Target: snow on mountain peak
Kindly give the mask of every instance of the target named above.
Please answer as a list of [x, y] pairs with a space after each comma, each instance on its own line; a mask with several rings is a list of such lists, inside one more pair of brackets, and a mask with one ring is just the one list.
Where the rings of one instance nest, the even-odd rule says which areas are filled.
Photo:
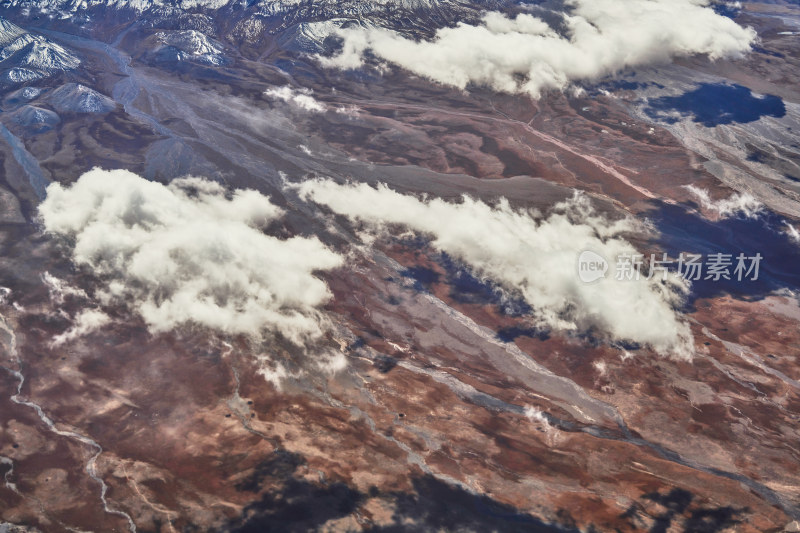
[[75, 69], [81, 62], [79, 58], [69, 50], [41, 35], [31, 33], [5, 19], [0, 18], [0, 71], [3, 79], [11, 83], [20, 83], [46, 77], [56, 72]]
[[75, 68], [80, 64], [80, 60], [60, 45], [48, 41], [42, 38], [38, 38], [33, 43], [28, 52], [22, 61], [22, 64], [45, 71], [49, 71], [70, 70]]
[[194, 30], [183, 30], [185, 31], [165, 32], [160, 32], [155, 35], [164, 44], [176, 48], [181, 52], [177, 58], [182, 60], [187, 58], [204, 63], [215, 65], [221, 65], [227, 63], [227, 59], [223, 55], [224, 50], [221, 44], [211, 39], [201, 32]]
[[7, 20], [0, 17], [0, 46], [4, 47], [26, 33], [23, 29]]
[[90, 88], [80, 84], [72, 83], [68, 83], [57, 89], [49, 95], [48, 100], [58, 112], [89, 113], [104, 113], [112, 111], [116, 107], [116, 103], [110, 98]]

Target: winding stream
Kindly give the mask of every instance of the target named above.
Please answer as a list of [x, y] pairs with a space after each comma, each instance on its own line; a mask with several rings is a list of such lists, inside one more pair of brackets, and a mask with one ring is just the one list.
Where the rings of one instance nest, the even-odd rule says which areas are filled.
[[[88, 437], [73, 431], [59, 429], [54, 422], [44, 411], [40, 405], [23, 397], [22, 392], [25, 382], [25, 377], [21, 370], [22, 362], [17, 350], [15, 334], [2, 316], [0, 316], [0, 328], [9, 335], [9, 352], [12, 362], [19, 370], [3, 367], [7, 371], [16, 378], [17, 382], [16, 392], [9, 397], [13, 403], [33, 409], [49, 431], [59, 436], [68, 438], [79, 442], [92, 448], [96, 451], [86, 463], [85, 470], [90, 477], [100, 485], [100, 498], [105, 512], [123, 518], [127, 521], [131, 533], [136, 533], [136, 527], [130, 515], [124, 512], [110, 507], [107, 498], [108, 484], [98, 475], [96, 463], [103, 450], [99, 443]], [[5, 475], [5, 485], [19, 495], [16, 485], [10, 483], [9, 478], [13, 470], [13, 463], [10, 459], [3, 457], [0, 461], [5, 464], [11, 464], [11, 469]]]

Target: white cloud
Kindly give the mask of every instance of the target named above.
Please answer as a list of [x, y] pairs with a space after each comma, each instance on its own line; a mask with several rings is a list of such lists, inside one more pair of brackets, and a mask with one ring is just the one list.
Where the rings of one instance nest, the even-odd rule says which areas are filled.
[[265, 96], [270, 98], [287, 102], [305, 111], [321, 113], [326, 110], [326, 106], [315, 99], [312, 95], [312, 91], [308, 89], [302, 88], [297, 91], [288, 86], [284, 86], [269, 89], [264, 92]]
[[593, 366], [600, 376], [606, 376], [606, 375], [608, 371], [607, 364], [603, 361], [594, 361]]
[[342, 352], [334, 351], [330, 351], [317, 360], [317, 367], [324, 371], [324, 373], [331, 375], [338, 373], [347, 368], [348, 364], [347, 358], [345, 356]]
[[46, 271], [42, 275], [42, 280], [48, 288], [49, 294], [52, 301], [57, 304], [63, 304], [66, 296], [72, 296], [83, 299], [87, 298], [85, 291], [72, 286]]
[[110, 317], [100, 310], [94, 309], [88, 309], [82, 311], [75, 317], [73, 325], [70, 329], [63, 333], [54, 337], [51, 344], [57, 346], [97, 330], [111, 322]]
[[347, 106], [342, 106], [335, 108], [335, 112], [346, 116], [350, 118], [353, 118], [358, 116], [360, 112], [360, 107], [353, 105], [349, 105]]
[[373, 188], [365, 184], [340, 185], [330, 180], [312, 180], [294, 186], [303, 197], [327, 206], [333, 211], [361, 221], [378, 233], [391, 224], [432, 237], [432, 246], [462, 260], [479, 275], [490, 278], [507, 289], [518, 290], [533, 310], [533, 320], [554, 330], [580, 333], [590, 331], [609, 340], [626, 340], [650, 346], [659, 353], [682, 357], [691, 357], [693, 342], [690, 327], [674, 308], [680, 304], [687, 289], [686, 283], [671, 274], [664, 284], [657, 279], [636, 281], [617, 281], [613, 275], [593, 283], [582, 283], [577, 272], [577, 258], [583, 250], [591, 250], [612, 261], [621, 254], [635, 254], [635, 248], [620, 235], [625, 232], [642, 230], [641, 225], [631, 219], [612, 221], [594, 211], [586, 196], [580, 195], [555, 206], [547, 217], [543, 218], [533, 213], [514, 209], [504, 200], [494, 207], [467, 197], [457, 204], [438, 199], [421, 200], [415, 197], [398, 193], [385, 186]]
[[708, 211], [714, 212], [721, 218], [727, 218], [733, 216], [743, 216], [747, 218], [754, 218], [763, 212], [764, 206], [758, 200], [748, 193], [734, 193], [729, 198], [715, 201], [711, 199], [707, 190], [699, 188], [693, 185], [688, 185], [683, 187], [685, 188], [696, 197], [702, 207]]
[[232, 334], [246, 334], [259, 337], [266, 332], [278, 332], [299, 346], [320, 336], [325, 328], [325, 317], [316, 309], [330, 298], [328, 287], [314, 272], [338, 267], [343, 260], [316, 238], [296, 237], [280, 239], [264, 234], [261, 228], [284, 213], [264, 196], [253, 190], [226, 191], [221, 185], [198, 178], [183, 178], [166, 185], [148, 181], [126, 170], [93, 170], [82, 175], [72, 186], [50, 185], [39, 211], [45, 231], [66, 237], [71, 247], [71, 259], [76, 265], [90, 269], [100, 281], [94, 296], [103, 306], [124, 306], [140, 314], [152, 332], [162, 332], [184, 324], [196, 324]]
[[543, 411], [540, 410], [533, 406], [525, 406], [524, 414], [529, 420], [535, 424], [545, 433], [548, 445], [552, 446], [560, 440], [560, 432], [557, 427], [553, 426]]
[[280, 361], [275, 361], [271, 355], [263, 354], [258, 354], [255, 358], [258, 364], [258, 369], [256, 373], [264, 378], [268, 382], [272, 384], [275, 388], [280, 390], [284, 381], [290, 379], [294, 379], [298, 378], [302, 375], [301, 371], [291, 372], [284, 363]]
[[414, 41], [388, 29], [357, 27], [339, 29], [336, 33], [344, 39], [342, 52], [331, 58], [319, 58], [323, 65], [347, 69], [358, 68], [363, 64], [365, 51], [370, 50], [377, 57], [437, 82], [462, 88], [471, 83], [489, 86], [500, 92], [526, 93], [536, 98], [547, 89], [564, 89], [572, 81], [594, 79], [630, 67], [667, 61], [676, 56], [707, 54], [713, 59], [739, 55], [749, 50], [756, 37], [754, 30], [742, 28], [730, 19], [715, 13], [708, 5], [708, 0], [567, 0], [572, 12], [562, 16], [567, 35], [558, 34], [540, 19], [529, 14], [519, 14], [513, 20], [498, 12], [487, 13], [480, 25], [461, 24], [438, 30], [432, 41]]
[[791, 240], [796, 243], [800, 243], [800, 232], [795, 226], [788, 222], [785, 223], [787, 230], [787, 232]]

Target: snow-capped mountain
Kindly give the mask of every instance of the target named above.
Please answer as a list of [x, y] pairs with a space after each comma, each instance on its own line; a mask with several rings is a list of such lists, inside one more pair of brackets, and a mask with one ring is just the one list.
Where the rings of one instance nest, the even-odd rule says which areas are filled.
[[[512, 0], [0, 0], [0, 10], [4, 10], [7, 17], [25, 26], [27, 21], [33, 26], [73, 33], [77, 27], [108, 43], [122, 28], [153, 29], [165, 34], [158, 40], [147, 40], [148, 44], [155, 44], [158, 59], [198, 62], [213, 66], [228, 64], [233, 58], [222, 53], [226, 45], [259, 56], [276, 35], [280, 44], [291, 50], [308, 53], [320, 53], [324, 39], [336, 28], [348, 24], [388, 28], [416, 38], [431, 36], [439, 28], [462, 22], [477, 22], [485, 11], [512, 4]], [[19, 78], [34, 74], [21, 71], [15, 74]]]
[[115, 24], [131, 22], [131, 16], [136, 16], [138, 22], [151, 26], [185, 30], [196, 29], [222, 40], [223, 33], [214, 31], [220, 21], [226, 34], [240, 36], [251, 42], [265, 30], [275, 33], [279, 33], [298, 24], [330, 21], [343, 17], [354, 22], [410, 30], [428, 30], [462, 21], [473, 19], [481, 12], [510, 2], [506, 0], [304, 0], [0, 0], [0, 8], [21, 17], [44, 19], [60, 23], [79, 23], [97, 28], [100, 20], [113, 20]]
[[288, 49], [304, 52], [311, 53], [319, 52], [322, 48], [323, 41], [330, 35], [334, 33], [337, 29], [350, 22], [353, 19], [341, 18], [337, 18], [328, 20], [311, 22], [302, 22], [289, 29], [283, 37], [284, 46]]
[[0, 17], [0, 72], [3, 80], [10, 83], [20, 83], [47, 77], [57, 72], [75, 69], [80, 65], [81, 61], [73, 52], [41, 35], [33, 34], [14, 24]]
[[51, 93], [47, 100], [56, 110], [62, 113], [66, 112], [77, 113], [105, 113], [111, 111], [115, 108], [116, 104], [113, 100], [86, 86], [75, 83], [69, 83], [62, 86]]
[[[180, 10], [202, 9], [215, 10], [225, 7], [255, 7], [258, 13], [265, 15], [276, 15], [289, 12], [300, 7], [312, 8], [343, 3], [330, 0], [311, 3], [307, 0], [261, 0], [254, 2], [246, 0], [87, 0], [4, 0], [0, 5], [33, 9], [46, 13], [65, 15], [73, 14], [99, 7], [118, 9], [126, 9], [143, 12], [155, 9], [170, 8]], [[387, 6], [411, 10], [434, 7], [438, 4], [447, 4], [449, 0], [371, 0], [364, 2], [352, 2], [354, 7], [362, 6], [363, 12], [373, 10], [377, 6]]]
[[36, 106], [28, 105], [24, 105], [12, 114], [14, 122], [15, 122], [27, 130], [32, 133], [41, 133], [51, 129], [60, 122], [60, 117], [53, 111]]
[[156, 34], [156, 38], [166, 46], [172, 48], [175, 52], [176, 59], [181, 60], [190, 60], [211, 65], [223, 65], [229, 61], [225, 58], [222, 44], [208, 37], [204, 34], [196, 30], [183, 30], [185, 31], [165, 32], [160, 32]]

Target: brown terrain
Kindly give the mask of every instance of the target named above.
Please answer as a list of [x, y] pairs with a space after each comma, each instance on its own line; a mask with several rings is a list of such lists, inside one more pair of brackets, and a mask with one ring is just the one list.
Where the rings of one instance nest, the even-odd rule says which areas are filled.
[[[754, 294], [698, 293], [684, 308], [696, 341], [691, 362], [662, 357], [646, 348], [628, 350], [593, 338], [541, 330], [491, 283], [471, 277], [463, 265], [397, 231], [369, 249], [359, 248], [346, 267], [321, 275], [334, 295], [324, 311], [336, 325], [323, 344], [347, 358], [345, 370], [318, 368], [313, 357], [275, 338], [260, 342], [190, 326], [152, 335], [140, 317], [116, 308], [112, 324], [59, 346], [52, 343], [86, 302], [81, 296], [50, 292], [42, 279], [45, 272], [91, 294], [97, 278], [70, 263], [64, 243], [43, 234], [36, 220], [37, 196], [10, 144], [0, 142], [0, 284], [10, 290], [1, 303], [0, 400], [0, 531], [687, 531], [800, 532], [800, 306], [790, 282]], [[267, 42], [220, 69], [186, 63], [172, 72], [148, 55], [144, 43], [151, 30], [138, 28], [121, 35], [115, 53], [102, 47], [116, 34], [80, 39], [50, 34], [83, 54], [86, 65], [75, 80], [109, 96], [122, 81], [138, 88], [132, 100], [116, 96], [115, 110], [100, 114], [63, 113], [57, 127], [35, 134], [3, 113], [0, 120], [34, 158], [47, 180], [69, 184], [92, 167], [125, 168], [158, 182], [189, 174], [221, 180], [232, 188], [255, 188], [291, 211], [279, 232], [318, 235], [344, 254], [360, 243], [357, 228], [337, 218], [338, 234], [330, 230], [329, 217], [283, 190], [281, 172], [295, 182], [313, 174], [389, 185], [404, 192], [456, 198], [465, 193], [491, 202], [502, 195], [518, 206], [546, 209], [578, 189], [588, 192], [601, 213], [655, 218], [679, 205], [694, 221], [719, 222], [684, 186], [692, 184], [719, 200], [734, 195], [734, 187], [709, 170], [709, 158], [692, 149], [668, 127], [635, 114], [636, 92], [618, 87], [606, 95], [549, 94], [537, 101], [476, 88], [465, 93], [393, 71], [381, 77], [326, 71]], [[771, 4], [746, 4], [742, 22], [763, 26], [761, 47], [784, 53], [767, 67], [756, 57], [738, 63], [691, 59], [676, 67], [724, 77], [758, 92], [780, 95], [788, 105], [800, 105], [796, 81], [799, 43], [776, 34], [786, 28], [764, 15], [780, 8]], [[304, 113], [263, 96], [265, 86], [307, 85], [328, 108], [356, 106], [357, 113]], [[797, 186], [754, 173], [773, 212], [797, 226]], [[261, 353], [299, 373], [276, 383], [257, 373]], [[657, 251], [665, 241], [636, 236], [639, 246]], [[279, 60], [295, 62], [292, 75], [275, 66]], [[746, 169], [748, 163], [721, 152], [735, 168]], [[125, 73], [114, 53], [133, 57]], [[781, 6], [794, 17], [798, 6]]]

